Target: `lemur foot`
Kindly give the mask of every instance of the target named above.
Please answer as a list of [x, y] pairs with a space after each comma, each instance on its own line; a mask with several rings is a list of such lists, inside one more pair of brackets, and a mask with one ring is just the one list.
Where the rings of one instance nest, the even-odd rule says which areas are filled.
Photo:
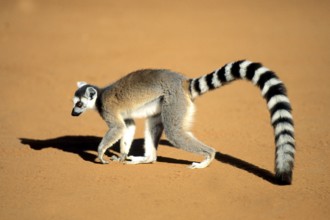
[[119, 162], [122, 162], [123, 163], [126, 159], [128, 156], [126, 153], [125, 153], [121, 154], [121, 156], [119, 158]]
[[148, 157], [142, 156], [130, 156], [125, 158], [130, 160], [128, 161], [123, 162], [126, 164], [139, 164], [152, 163], [156, 162], [156, 159], [152, 158], [154, 157], [146, 156]]
[[104, 158], [99, 158], [102, 164], [109, 164], [110, 162], [103, 159]]
[[126, 160], [127, 156], [127, 154], [121, 154], [120, 156], [112, 155], [111, 158], [112, 161], [123, 162]]
[[99, 151], [98, 156], [98, 158], [102, 164], [109, 164], [109, 161], [107, 161], [103, 159], [104, 153], [105, 152]]
[[188, 167], [188, 168], [193, 169], [199, 169], [206, 168], [213, 160], [215, 156], [215, 153], [210, 156], [207, 156], [206, 159], [199, 163], [195, 162], [194, 162], [189, 166]]
[[188, 168], [193, 169], [200, 169], [204, 168], [208, 166], [209, 165], [204, 163], [200, 162], [202, 163], [193, 162], [189, 167], [188, 165]]

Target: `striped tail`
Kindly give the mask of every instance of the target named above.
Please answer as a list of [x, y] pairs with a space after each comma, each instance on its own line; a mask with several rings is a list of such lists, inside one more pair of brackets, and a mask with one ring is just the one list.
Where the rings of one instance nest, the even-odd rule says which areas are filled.
[[280, 183], [285, 184], [291, 184], [292, 180], [292, 172], [294, 164], [295, 145], [294, 132], [294, 126], [290, 102], [287, 96], [285, 86], [282, 81], [279, 80], [275, 73], [258, 63], [243, 60], [227, 64], [221, 68], [211, 73], [198, 78], [190, 79], [190, 88], [191, 96], [193, 99], [207, 92], [220, 87], [228, 83], [237, 79], [246, 79], [251, 81], [260, 88], [262, 96], [266, 99], [268, 108], [271, 115], [271, 122], [274, 129], [276, 149], [275, 160], [275, 176]]

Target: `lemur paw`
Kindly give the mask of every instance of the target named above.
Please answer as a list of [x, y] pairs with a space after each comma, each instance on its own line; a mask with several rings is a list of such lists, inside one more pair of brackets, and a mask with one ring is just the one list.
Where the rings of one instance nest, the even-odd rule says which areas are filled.
[[109, 164], [110, 162], [103, 159], [100, 159], [101, 163], [104, 164]]
[[126, 164], [141, 164], [150, 163], [154, 163], [156, 160], [150, 157], [140, 156], [130, 156], [126, 158], [130, 160], [128, 161], [123, 162]]
[[127, 154], [121, 154], [120, 156], [112, 155], [111, 158], [112, 161], [123, 162], [126, 160]]
[[210, 163], [214, 160], [215, 154], [215, 152], [211, 153], [208, 157], [207, 155], [206, 157], [202, 162], [198, 163], [199, 162], [194, 162], [189, 166], [188, 167], [188, 168], [193, 169], [200, 169], [205, 168], [210, 165]]
[[193, 169], [201, 169], [206, 167], [210, 164], [209, 163], [205, 163], [205, 161], [204, 161], [200, 163], [194, 162], [189, 166], [188, 167], [188, 168]]
[[112, 161], [120, 161], [121, 159], [122, 158], [115, 155], [112, 155], [111, 158]]
[[188, 168], [193, 169], [200, 168], [198, 167], [199, 163], [193, 162], [192, 164], [188, 166]]
[[127, 159], [128, 155], [125, 153], [121, 154], [121, 156], [119, 158], [119, 162], [123, 162], [122, 163]]

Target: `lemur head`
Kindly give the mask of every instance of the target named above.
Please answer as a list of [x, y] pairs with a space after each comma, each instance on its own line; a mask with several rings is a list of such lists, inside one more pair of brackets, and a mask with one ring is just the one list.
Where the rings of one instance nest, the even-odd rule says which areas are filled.
[[82, 113], [86, 111], [88, 109], [95, 109], [95, 103], [98, 95], [97, 88], [88, 84], [85, 82], [77, 82], [78, 89], [77, 90], [74, 95], [73, 102], [74, 106], [71, 115], [74, 116], [78, 116]]

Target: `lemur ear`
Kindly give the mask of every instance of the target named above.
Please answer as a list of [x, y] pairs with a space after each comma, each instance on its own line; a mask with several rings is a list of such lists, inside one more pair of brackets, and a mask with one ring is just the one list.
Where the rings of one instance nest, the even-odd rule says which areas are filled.
[[86, 97], [90, 97], [88, 98], [92, 99], [96, 96], [97, 92], [96, 89], [92, 87], [88, 87], [86, 90]]
[[80, 88], [85, 85], [87, 85], [87, 83], [82, 81], [78, 81], [80, 82], [77, 82], [77, 87]]

